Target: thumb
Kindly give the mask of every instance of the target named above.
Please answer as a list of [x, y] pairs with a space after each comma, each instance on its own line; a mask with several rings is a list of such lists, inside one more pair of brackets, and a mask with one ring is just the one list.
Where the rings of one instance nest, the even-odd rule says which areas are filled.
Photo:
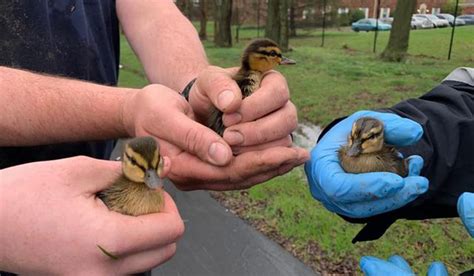
[[79, 156], [60, 160], [64, 161], [61, 165], [67, 174], [69, 182], [79, 182], [77, 186], [82, 188], [82, 191], [91, 194], [95, 194], [100, 191], [104, 190], [113, 184], [121, 175], [121, 162], [115, 161], [101, 160], [83, 156]]
[[449, 275], [447, 270], [444, 264], [440, 262], [433, 262], [429, 267], [427, 275], [430, 276], [447, 276]]
[[200, 124], [186, 116], [184, 113], [177, 113], [172, 119], [165, 122], [167, 131], [162, 134], [163, 138], [169, 142], [192, 154], [197, 156], [202, 160], [215, 165], [222, 166], [228, 164], [232, 157], [232, 152], [230, 146], [224, 141], [222, 137], [210, 129]]
[[196, 102], [199, 106], [208, 108], [210, 102], [220, 110], [227, 113], [234, 112], [239, 108], [242, 100], [242, 96], [239, 88], [229, 71], [227, 71], [219, 67], [211, 66], [200, 73], [192, 89], [195, 90], [190, 93], [190, 102]]

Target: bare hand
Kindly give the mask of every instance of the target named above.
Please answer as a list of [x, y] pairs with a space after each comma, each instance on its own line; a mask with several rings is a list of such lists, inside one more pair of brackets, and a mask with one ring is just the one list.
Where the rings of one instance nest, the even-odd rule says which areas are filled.
[[271, 71], [265, 74], [262, 80], [261, 87], [248, 97], [242, 100], [240, 89], [232, 78], [232, 74], [236, 72], [237, 68], [225, 69], [211, 66], [200, 73], [190, 93], [189, 101], [198, 120], [203, 123], [207, 122], [211, 106], [215, 106], [224, 113], [223, 120], [226, 129], [223, 136], [224, 140], [231, 146], [235, 154], [279, 146], [287, 147], [293, 144], [289, 134], [297, 128], [297, 112], [294, 104], [289, 101], [289, 90], [285, 79], [279, 72]]
[[194, 114], [190, 106], [182, 97], [172, 90], [160, 85], [150, 85], [131, 97], [124, 107], [124, 116], [131, 119], [126, 120], [131, 136], [141, 136], [150, 135], [155, 137], [159, 140], [162, 155], [170, 157], [172, 165], [169, 177], [179, 189], [186, 190], [206, 189], [219, 190], [227, 190], [247, 188], [289, 171], [294, 167], [303, 164], [309, 157], [308, 152], [300, 148], [278, 147], [249, 152], [234, 157], [229, 146], [224, 139], [208, 128], [193, 120]]
[[[150, 269], [168, 260], [175, 254], [176, 242], [183, 233], [184, 227], [176, 206], [169, 195], [165, 193], [165, 207], [162, 213], [153, 214], [136, 217], [122, 215], [108, 210], [101, 200], [94, 196], [97, 192], [106, 188], [120, 175], [120, 162], [98, 160], [85, 157], [76, 157], [53, 161], [32, 163], [0, 170], [0, 190], [1, 218], [2, 230], [0, 234], [0, 267], [9, 271], [21, 274], [43, 274], [72, 275], [80, 273], [88, 275], [111, 275], [137, 273]], [[100, 246], [119, 259], [113, 260], [97, 247]]]

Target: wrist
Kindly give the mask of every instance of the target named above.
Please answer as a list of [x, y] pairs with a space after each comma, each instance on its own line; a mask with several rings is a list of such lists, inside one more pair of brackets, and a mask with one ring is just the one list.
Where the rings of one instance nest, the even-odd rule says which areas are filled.
[[121, 125], [123, 132], [129, 137], [135, 137], [135, 113], [133, 110], [134, 102], [139, 91], [138, 89], [131, 89], [125, 93], [122, 99], [120, 114], [120, 119]]

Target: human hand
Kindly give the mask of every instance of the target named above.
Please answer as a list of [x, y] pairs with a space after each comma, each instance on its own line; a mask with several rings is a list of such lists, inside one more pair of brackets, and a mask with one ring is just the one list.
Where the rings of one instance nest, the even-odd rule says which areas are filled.
[[297, 128], [297, 112], [295, 106], [289, 99], [289, 90], [285, 78], [276, 71], [270, 71], [264, 74], [260, 88], [248, 97], [242, 100], [242, 94], [236, 82], [231, 77], [237, 72], [237, 68], [224, 69], [219, 67], [211, 66], [199, 74], [189, 94], [189, 102], [199, 122], [206, 124], [212, 106], [216, 107], [223, 112], [223, 123], [227, 127], [223, 135], [224, 140], [231, 146], [235, 154], [278, 146], [288, 147], [292, 145], [290, 134]]
[[346, 144], [348, 135], [351, 131], [352, 125], [358, 118], [365, 116], [373, 117], [382, 121], [385, 127], [384, 134], [387, 143], [398, 146], [406, 146], [414, 143], [420, 139], [423, 133], [422, 127], [417, 123], [394, 114], [369, 111], [359, 111], [340, 122], [327, 132], [317, 145], [312, 149], [310, 161], [306, 163], [305, 169], [313, 197], [322, 202], [328, 210], [353, 218], [360, 218], [372, 216], [399, 208], [414, 200], [418, 196], [428, 190], [428, 180], [419, 175], [423, 165], [423, 159], [419, 156], [409, 156], [409, 175], [404, 178], [396, 174], [385, 172], [377, 172], [358, 174], [345, 173], [340, 164], [337, 152], [341, 145]]
[[[174, 255], [177, 241], [183, 233], [184, 226], [177, 209], [170, 196], [166, 193], [164, 212], [136, 217], [126, 216], [109, 210], [101, 200], [96, 197], [96, 193], [108, 187], [117, 179], [121, 172], [120, 162], [98, 160], [85, 157], [75, 157], [61, 160], [31, 163], [0, 170], [0, 202], [2, 230], [0, 234], [0, 267], [8, 271], [21, 274], [72, 275], [116, 275], [142, 272], [166, 261]], [[119, 259], [114, 260], [104, 254], [97, 246], [100, 246]]]
[[[362, 257], [360, 263], [360, 267], [363, 272], [365, 276], [388, 275], [392, 275], [401, 276], [408, 275], [415, 275], [410, 266], [401, 256], [395, 255], [390, 257], [387, 261], [374, 257], [370, 256], [366, 256]], [[449, 275], [445, 266], [440, 262], [433, 262], [429, 267], [427, 275], [430, 276], [447, 276]]]
[[194, 121], [194, 114], [189, 104], [174, 91], [159, 85], [150, 85], [135, 94], [131, 95], [124, 107], [124, 121], [131, 136], [155, 136], [159, 141], [162, 155], [170, 157], [172, 164], [169, 178], [179, 189], [184, 190], [206, 189], [215, 190], [230, 190], [247, 188], [287, 172], [296, 166], [303, 164], [308, 159], [309, 155], [303, 148], [277, 147], [249, 152], [233, 157], [231, 149], [221, 136], [210, 129]]
[[457, 208], [459, 215], [465, 226], [470, 235], [474, 238], [474, 193], [465, 192], [459, 197], [457, 205]]

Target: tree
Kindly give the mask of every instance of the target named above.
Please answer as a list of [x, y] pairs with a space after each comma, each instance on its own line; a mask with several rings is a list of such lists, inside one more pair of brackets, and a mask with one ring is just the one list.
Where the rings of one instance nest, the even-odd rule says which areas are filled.
[[215, 15], [214, 42], [216, 46], [221, 47], [231, 47], [232, 45], [231, 27], [232, 9], [232, 0], [215, 0], [215, 9], [214, 7]]
[[295, 17], [296, 1], [298, 0], [290, 0], [289, 21], [289, 33], [290, 37], [296, 37], [296, 28]]
[[177, 0], [176, 3], [177, 6], [186, 17], [191, 20], [192, 7], [192, 3], [191, 0]]
[[200, 16], [200, 27], [199, 36], [201, 40], [207, 40], [207, 9], [206, 0], [200, 0], [199, 4]]
[[408, 49], [409, 37], [411, 26], [411, 18], [416, 8], [416, 1], [397, 1], [396, 9], [394, 14], [394, 18], [388, 44], [385, 49], [381, 55], [382, 59], [388, 61], [394, 61], [399, 62], [404, 60]]
[[273, 40], [278, 43], [282, 50], [288, 50], [288, 36], [289, 32], [288, 19], [288, 0], [268, 0], [267, 13], [267, 17], [265, 31], [265, 36]]

